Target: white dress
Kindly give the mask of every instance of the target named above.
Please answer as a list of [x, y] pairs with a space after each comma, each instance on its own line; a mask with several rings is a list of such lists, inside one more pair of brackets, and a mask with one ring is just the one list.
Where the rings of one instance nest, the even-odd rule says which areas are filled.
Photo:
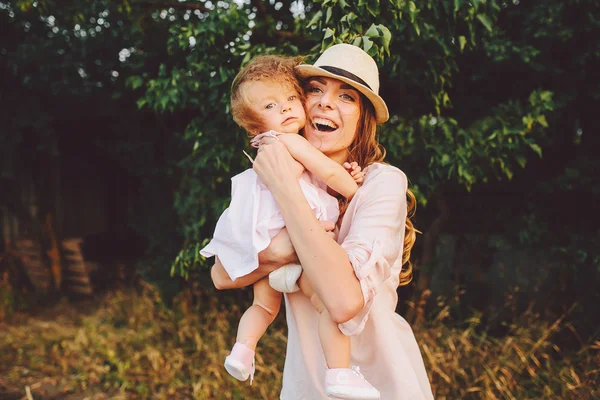
[[[230, 278], [234, 280], [255, 270], [258, 266], [258, 253], [268, 247], [271, 240], [285, 225], [278, 206], [267, 187], [262, 183], [253, 169], [248, 169], [232, 178], [232, 189], [230, 206], [225, 210], [218, 220], [213, 237], [209, 244], [201, 250], [200, 254], [206, 257], [217, 256]], [[324, 221], [336, 222], [339, 216], [338, 200], [327, 193], [326, 186], [310, 173], [306, 171], [300, 177], [299, 182], [302, 190], [317, 219]]]

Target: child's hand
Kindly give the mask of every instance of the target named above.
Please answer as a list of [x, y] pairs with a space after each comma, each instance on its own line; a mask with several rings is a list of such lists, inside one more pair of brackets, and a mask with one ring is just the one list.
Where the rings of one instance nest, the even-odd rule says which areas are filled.
[[277, 141], [278, 141], [277, 137], [271, 136], [264, 136], [266, 137], [262, 137], [259, 142], [259, 145], [265, 145], [273, 143]]
[[360, 166], [355, 162], [350, 163], [346, 161], [343, 165], [343, 166], [350, 174], [354, 180], [357, 184], [357, 185], [361, 185], [363, 183], [365, 175]]

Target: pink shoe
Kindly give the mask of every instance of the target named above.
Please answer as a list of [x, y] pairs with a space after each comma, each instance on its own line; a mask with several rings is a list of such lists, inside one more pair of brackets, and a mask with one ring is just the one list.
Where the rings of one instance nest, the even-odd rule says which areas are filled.
[[252, 385], [255, 369], [254, 356], [255, 352], [242, 343], [236, 342], [229, 356], [226, 357], [224, 365], [229, 374], [238, 380], [246, 381], [250, 375], [250, 384]]
[[363, 376], [359, 371], [358, 367], [349, 368], [327, 369], [325, 381], [325, 391], [327, 396], [340, 399], [369, 400], [380, 400], [380, 392], [372, 386]]

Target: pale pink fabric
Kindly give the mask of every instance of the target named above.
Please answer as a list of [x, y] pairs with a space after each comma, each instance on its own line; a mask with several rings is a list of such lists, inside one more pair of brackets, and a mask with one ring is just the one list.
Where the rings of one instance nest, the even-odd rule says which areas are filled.
[[[258, 253], [266, 248], [272, 239], [285, 225], [280, 209], [268, 188], [262, 183], [253, 169], [248, 169], [232, 178], [232, 192], [230, 205], [223, 213], [218, 220], [212, 240], [199, 253], [205, 257], [217, 256], [231, 279], [234, 280], [255, 270], [258, 266]], [[299, 179], [300, 186], [314, 214], [319, 220], [334, 222], [338, 219], [339, 214], [338, 201], [325, 190], [319, 180], [306, 170]]]
[[[393, 166], [381, 164], [373, 164], [367, 168], [366, 178], [349, 205], [340, 228], [338, 242], [346, 251], [361, 285], [366, 306], [355, 318], [341, 325], [340, 329], [346, 334], [351, 335], [351, 363], [360, 367], [360, 371], [371, 384], [380, 391], [382, 400], [433, 399], [429, 381], [415, 337], [408, 323], [395, 311], [402, 252], [406, 206], [407, 179], [403, 172]], [[285, 295], [288, 330], [288, 341], [281, 396], [281, 400], [309, 400], [328, 399], [324, 393], [325, 361], [318, 335], [318, 316], [307, 297], [300, 292]]]

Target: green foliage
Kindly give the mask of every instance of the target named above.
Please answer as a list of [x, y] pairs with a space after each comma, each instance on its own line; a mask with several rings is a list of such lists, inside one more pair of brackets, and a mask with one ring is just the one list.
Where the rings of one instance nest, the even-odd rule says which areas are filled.
[[[511, 101], [499, 105], [491, 111], [490, 115], [474, 121], [470, 126], [463, 129], [455, 118], [438, 116], [431, 114], [422, 116], [417, 120], [404, 120], [398, 119], [387, 124], [382, 131], [386, 147], [393, 157], [418, 166], [429, 173], [419, 175], [414, 182], [418, 187], [420, 192], [430, 193], [442, 182], [455, 181], [469, 189], [478, 182], [485, 182], [493, 178], [500, 180], [504, 178], [511, 179], [517, 170], [525, 167], [528, 158], [532, 152], [541, 157], [541, 148], [536, 142], [548, 126], [545, 115], [553, 110], [552, 93], [545, 91], [533, 91], [526, 103]], [[420, 202], [427, 203], [427, 197], [423, 197]]]

